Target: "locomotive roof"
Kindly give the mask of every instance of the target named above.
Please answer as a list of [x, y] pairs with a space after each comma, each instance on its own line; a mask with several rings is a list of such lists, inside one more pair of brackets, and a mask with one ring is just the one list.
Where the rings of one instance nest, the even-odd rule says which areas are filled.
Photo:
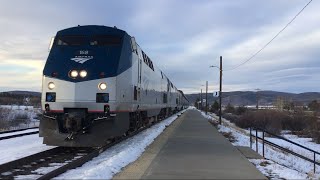
[[69, 34], [76, 35], [82, 35], [86, 34], [90, 35], [105, 34], [114, 35], [118, 35], [122, 36], [126, 34], [127, 34], [126, 31], [119, 29], [115, 27], [111, 27], [99, 25], [90, 25], [80, 26], [81, 25], [77, 26], [61, 30], [57, 32], [57, 36], [66, 35], [71, 35]]

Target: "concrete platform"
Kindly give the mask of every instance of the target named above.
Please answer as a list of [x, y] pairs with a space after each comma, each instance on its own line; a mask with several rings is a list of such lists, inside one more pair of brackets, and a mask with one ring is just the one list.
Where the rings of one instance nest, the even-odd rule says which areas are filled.
[[157, 138], [154, 143], [150, 145], [143, 155], [136, 161], [128, 166], [120, 173], [113, 178], [117, 179], [268, 179], [258, 171], [243, 155], [204, 118], [201, 115], [197, 110], [189, 110], [180, 117]]
[[264, 159], [263, 156], [262, 156], [255, 151], [249, 147], [241, 146], [236, 146], [237, 149], [248, 159]]

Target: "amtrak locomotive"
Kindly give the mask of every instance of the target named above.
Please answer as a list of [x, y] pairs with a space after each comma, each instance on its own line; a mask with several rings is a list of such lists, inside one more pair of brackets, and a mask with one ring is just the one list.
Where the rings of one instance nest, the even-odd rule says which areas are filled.
[[43, 71], [42, 90], [41, 102], [42, 102], [43, 117], [40, 122], [40, 136], [44, 137], [44, 143], [49, 145], [83, 147], [96, 147], [104, 145], [108, 141], [136, 130], [144, 126], [162, 119], [173, 113], [181, 110], [188, 105], [188, 101], [182, 91], [178, 90], [163, 72], [155, 66], [153, 62], [139, 46], [136, 42], [134, 37], [129, 36], [125, 31], [111, 27], [91, 25], [74, 27], [58, 31], [52, 42], [50, 52]]

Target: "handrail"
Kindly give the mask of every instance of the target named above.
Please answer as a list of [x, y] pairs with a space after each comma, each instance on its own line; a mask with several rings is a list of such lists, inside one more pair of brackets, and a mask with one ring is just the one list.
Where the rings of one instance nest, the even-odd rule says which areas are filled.
[[[320, 155], [320, 153], [316, 151], [304, 146], [287, 139], [283, 137], [269, 132], [261, 128], [254, 128], [250, 127], [250, 148], [252, 148], [252, 143], [253, 145], [252, 138], [253, 137], [255, 137], [256, 141], [256, 152], [258, 152], [258, 140], [262, 140], [263, 156], [264, 158], [265, 156], [265, 152], [264, 154], [265, 149], [264, 147], [265, 143], [272, 146], [277, 148], [281, 150], [296, 156], [300, 158], [313, 163], [314, 165], [314, 174], [316, 171], [316, 165], [320, 166], [320, 163], [316, 161], [316, 154]], [[277, 144], [271, 142], [265, 139], [265, 133], [266, 133], [273, 136], [288, 142], [305, 149], [312, 152], [314, 156], [313, 155], [313, 160], [309, 158], [295, 152], [287, 148], [281, 146]], [[259, 137], [258, 134], [258, 130], [262, 132], [262, 137]], [[252, 132], [252, 128], [253, 129], [256, 131], [255, 134], [255, 136]]]
[[[314, 163], [313, 160], [309, 159], [309, 158], [297, 153], [283, 147], [281, 147], [281, 146], [271, 142], [267, 140], [263, 140], [265, 141], [265, 143], [278, 148], [282, 150], [287, 152], [288, 153], [292, 154], [303, 159], [312, 163]], [[320, 163], [316, 161], [315, 163], [320, 166]], [[259, 136], [258, 139], [262, 140], [261, 136], [260, 138]]]
[[274, 133], [267, 132], [267, 131], [260, 128], [254, 128], [259, 130], [262, 131], [263, 131], [269, 134], [270, 135], [274, 136], [285, 141], [289, 142], [302, 148], [306, 149], [319, 155], [320, 155], [320, 153], [316, 151], [302, 145], [296, 143], [290, 140], [278, 135], [272, 134]]

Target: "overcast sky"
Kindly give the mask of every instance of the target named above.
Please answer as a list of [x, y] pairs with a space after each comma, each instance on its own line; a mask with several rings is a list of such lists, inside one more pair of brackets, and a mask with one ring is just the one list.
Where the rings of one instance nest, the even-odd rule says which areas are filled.
[[223, 55], [223, 66], [225, 70], [223, 74], [223, 91], [250, 90], [256, 89], [295, 92], [320, 91], [320, 49], [320, 1], [313, 1], [288, 28], [263, 51], [252, 60], [235, 70], [227, 71], [245, 60], [257, 51], [265, 44], [293, 18], [309, 0], [270, 0], [266, 1], [242, 0], [215, 1], [211, 0], [116, 0], [112, 1], [94, 0], [89, 1], [79, 0], [56, 0], [52, 1], [34, 0], [23, 1], [19, 0], [1, 0], [0, 12], [0, 91], [15, 90], [25, 90], [40, 91], [42, 70], [48, 54], [48, 48], [51, 37], [59, 30], [79, 25], [98, 25], [115, 26], [126, 31], [129, 35], [134, 36], [139, 44], [153, 61], [172, 81], [178, 88], [183, 90], [187, 93], [199, 92], [200, 88], [204, 89], [205, 81], [209, 80], [209, 91], [218, 91], [219, 79], [219, 71], [215, 68], [209, 68], [210, 65], [219, 66], [219, 56]]

